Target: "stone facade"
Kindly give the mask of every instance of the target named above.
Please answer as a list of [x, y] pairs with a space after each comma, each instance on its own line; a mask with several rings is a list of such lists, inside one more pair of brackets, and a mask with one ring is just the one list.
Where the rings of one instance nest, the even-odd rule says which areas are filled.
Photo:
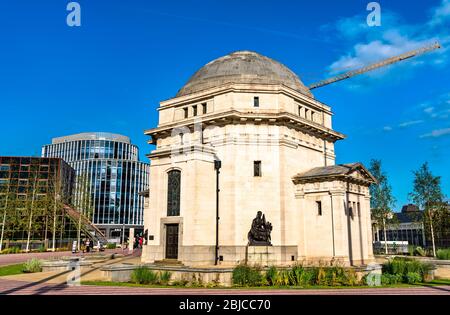
[[[251, 52], [237, 52], [207, 64], [207, 77], [195, 75], [175, 98], [160, 103], [159, 123], [156, 128], [146, 131], [157, 148], [149, 154], [151, 161], [149, 199], [144, 214], [144, 224], [149, 236], [142, 255], [143, 262], [150, 263], [166, 259], [168, 246], [175, 236], [167, 234], [167, 225], [178, 224], [177, 260], [186, 265], [213, 265], [216, 260], [216, 209], [218, 196], [219, 219], [218, 228], [219, 264], [230, 265], [244, 263], [288, 265], [298, 261], [315, 263], [339, 260], [346, 264], [365, 264], [372, 259], [372, 235], [370, 229], [369, 185], [374, 180], [360, 163], [337, 170], [341, 173], [316, 176], [308, 176], [309, 170], [326, 168], [335, 164], [334, 142], [346, 137], [332, 129], [332, 113], [330, 107], [314, 99], [309, 91], [291, 71], [273, 60]], [[248, 245], [247, 235], [257, 211], [262, 211], [273, 226], [270, 248], [254, 248]], [[168, 177], [172, 170], [180, 171], [179, 200], [168, 201], [173, 192], [169, 192]], [[177, 215], [168, 215], [169, 202], [180, 206]], [[217, 159], [221, 161], [220, 174], [216, 173], [214, 163]], [[259, 60], [255, 70], [247, 65], [255, 59]], [[255, 174], [255, 162], [260, 164], [260, 173]], [[317, 213], [320, 200], [321, 214]], [[216, 183], [218, 175], [219, 193]], [[238, 77], [233, 71], [241, 73]]]

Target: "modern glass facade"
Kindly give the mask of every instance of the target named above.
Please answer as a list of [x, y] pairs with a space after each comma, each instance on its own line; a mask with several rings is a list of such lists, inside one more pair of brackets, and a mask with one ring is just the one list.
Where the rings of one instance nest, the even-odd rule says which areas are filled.
[[[12, 157], [0, 156], [0, 207], [1, 219], [0, 224], [4, 224], [2, 231], [2, 240], [14, 241], [26, 239], [29, 233], [31, 240], [37, 240], [52, 239], [52, 233], [56, 233], [57, 239], [69, 237], [68, 231], [64, 223], [64, 216], [60, 209], [55, 210], [53, 200], [57, 199], [70, 205], [75, 181], [75, 170], [60, 158], [19, 157]], [[28, 225], [29, 220], [34, 224]], [[22, 246], [18, 242], [14, 245]]]
[[52, 144], [43, 146], [42, 157], [60, 157], [70, 164], [75, 170], [78, 175], [88, 176], [90, 184], [90, 191], [94, 205], [92, 220], [99, 228], [105, 231], [107, 237], [120, 237], [121, 229], [124, 225], [128, 228], [132, 227], [141, 230], [143, 226], [144, 197], [138, 193], [148, 190], [149, 170], [149, 164], [140, 162], [138, 156], [139, 152], [137, 146], [133, 145], [128, 137], [107, 133], [83, 133], [74, 135], [52, 139]]

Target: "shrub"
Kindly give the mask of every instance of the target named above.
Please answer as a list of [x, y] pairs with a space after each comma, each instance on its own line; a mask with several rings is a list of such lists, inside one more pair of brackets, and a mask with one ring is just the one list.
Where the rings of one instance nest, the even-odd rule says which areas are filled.
[[172, 282], [172, 285], [175, 286], [188, 286], [186, 285], [190, 282], [187, 280], [183, 279], [181, 280], [176, 280]]
[[154, 284], [158, 283], [159, 278], [158, 274], [144, 266], [141, 266], [132, 271], [131, 280], [133, 283], [142, 284]]
[[29, 260], [24, 263], [24, 267], [23, 271], [27, 273], [31, 273], [40, 272], [42, 271], [42, 265], [41, 261], [35, 258]]
[[446, 248], [448, 249], [439, 249], [436, 253], [438, 259], [443, 260], [450, 260], [450, 248]]
[[408, 252], [409, 256], [414, 256], [414, 254], [415, 250], [414, 245], [408, 245]]
[[318, 268], [317, 277], [316, 281], [317, 285], [321, 285], [325, 286], [328, 285], [328, 278], [326, 269], [322, 267]]
[[271, 266], [266, 272], [265, 277], [269, 285], [272, 286], [276, 285], [278, 281], [278, 271], [276, 267], [275, 266]]
[[408, 272], [406, 275], [406, 282], [409, 284], [413, 284], [417, 283], [422, 282], [422, 275], [420, 273], [416, 272]]
[[106, 249], [116, 249], [117, 247], [116, 243], [108, 243], [106, 247], [108, 248]]
[[160, 283], [163, 285], [167, 285], [169, 282], [171, 277], [171, 273], [169, 271], [165, 271], [161, 273], [160, 273], [159, 277], [160, 279]]
[[262, 284], [262, 280], [263, 276], [262, 275], [259, 267], [252, 267], [254, 268], [244, 265], [239, 265], [233, 269], [232, 278], [233, 284], [241, 286], [259, 286]]
[[279, 273], [279, 278], [278, 285], [283, 286], [289, 286], [290, 284], [290, 271], [288, 270], [281, 270]]
[[296, 266], [293, 267], [291, 271], [291, 277], [294, 283], [294, 285], [302, 285], [302, 276], [304, 272], [305, 274], [305, 269], [301, 266], [296, 265]]
[[383, 272], [393, 275], [394, 274], [399, 274], [403, 275], [405, 273], [406, 267], [406, 262], [410, 260], [409, 259], [399, 258], [395, 258], [391, 260], [384, 264], [382, 268]]
[[314, 285], [315, 283], [316, 278], [317, 274], [317, 269], [313, 268], [309, 269], [306, 269], [302, 272], [299, 285], [307, 286], [310, 285]]
[[16, 253], [20, 253], [21, 251], [20, 247], [13, 246], [15, 247], [10, 247], [3, 250], [2, 250], [1, 254], [7, 254]]
[[381, 284], [383, 285], [396, 284], [401, 283], [403, 279], [402, 275], [396, 274], [382, 274], [381, 279]]
[[415, 255], [421, 256], [424, 257], [426, 256], [426, 252], [422, 247], [418, 246], [415, 249]]
[[400, 258], [396, 257], [383, 265], [383, 274], [398, 275], [402, 277], [402, 282], [409, 283], [408, 276], [409, 273], [414, 273], [420, 275], [420, 281], [423, 281], [425, 275], [433, 268], [431, 264], [421, 262], [417, 260], [404, 258]]

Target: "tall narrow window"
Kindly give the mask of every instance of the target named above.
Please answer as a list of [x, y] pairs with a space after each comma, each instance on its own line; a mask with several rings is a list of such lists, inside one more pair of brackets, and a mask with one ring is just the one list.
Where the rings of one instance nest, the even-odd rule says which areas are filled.
[[354, 210], [352, 206], [352, 202], [349, 201], [347, 207], [348, 205], [348, 214], [353, 221], [354, 215], [353, 210], [354, 212]]
[[254, 176], [257, 177], [261, 177], [262, 175], [261, 165], [261, 161], [254, 161]]
[[298, 115], [301, 116], [302, 114], [302, 106], [298, 106]]
[[197, 105], [194, 105], [193, 108], [193, 116], [197, 116]]
[[309, 111], [306, 107], [305, 109], [305, 117], [303, 118], [308, 119], [310, 118], [308, 116], [309, 112], [308, 114]]
[[314, 118], [315, 112], [313, 111], [311, 111], [311, 121], [315, 122], [314, 121]]
[[322, 216], [322, 205], [321, 201], [316, 201], [316, 205], [318, 214], [320, 216]]
[[259, 97], [254, 97], [254, 107], [259, 107]]
[[202, 103], [202, 114], [206, 114], [207, 112], [207, 103]]
[[188, 118], [188, 108], [184, 108], [183, 111], [184, 109], [184, 118]]
[[168, 173], [168, 183], [167, 206], [167, 216], [180, 216], [180, 188], [181, 172], [178, 170], [173, 170]]

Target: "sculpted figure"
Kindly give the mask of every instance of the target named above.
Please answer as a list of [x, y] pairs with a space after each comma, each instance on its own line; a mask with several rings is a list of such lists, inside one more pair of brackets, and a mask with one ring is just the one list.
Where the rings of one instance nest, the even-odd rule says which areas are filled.
[[249, 246], [271, 246], [271, 237], [272, 225], [270, 222], [266, 222], [265, 215], [260, 211], [258, 211], [256, 216], [252, 222], [251, 228], [248, 234]]

